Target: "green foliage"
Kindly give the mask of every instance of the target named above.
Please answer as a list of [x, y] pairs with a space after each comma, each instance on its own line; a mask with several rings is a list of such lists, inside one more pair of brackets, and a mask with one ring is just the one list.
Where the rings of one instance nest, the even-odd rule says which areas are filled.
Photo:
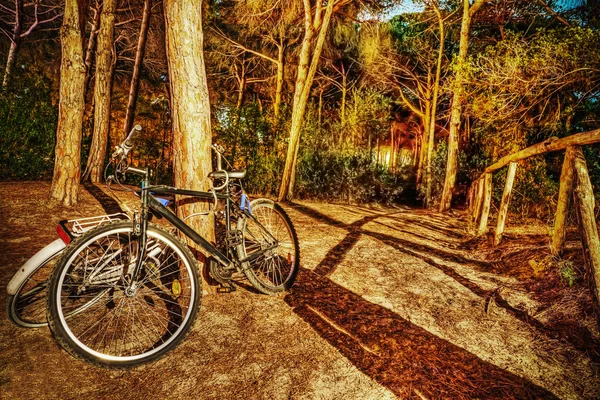
[[[540, 156], [525, 160], [520, 163], [516, 173], [512, 196], [510, 201], [509, 210], [522, 218], [533, 217], [543, 220], [550, 220], [556, 211], [556, 202], [559, 186], [557, 178], [549, 174], [548, 165], [544, 157]], [[493, 177], [493, 200], [497, 207], [500, 204], [506, 180], [506, 167], [495, 173]]]
[[4, 93], [0, 95], [0, 148], [0, 179], [45, 179], [51, 177], [54, 160], [55, 137], [57, 122], [57, 106], [52, 102], [51, 89], [51, 84], [40, 76], [19, 76], [19, 87], [13, 91]]
[[233, 107], [225, 106], [221, 107], [216, 114], [216, 125], [215, 129], [216, 140], [227, 148], [230, 162], [233, 167], [247, 170], [247, 174], [244, 180], [244, 188], [251, 193], [267, 195], [274, 195], [277, 191], [283, 168], [284, 157], [280, 149], [283, 149], [281, 138], [275, 133], [274, 128], [261, 111], [256, 103], [249, 103], [237, 112]]
[[391, 203], [414, 198], [414, 176], [411, 168], [407, 168], [394, 173], [382, 166], [375, 163], [371, 155], [365, 152], [348, 153], [308, 148], [304, 148], [299, 157], [296, 182], [296, 195], [301, 198], [307, 198], [354, 203], [379, 202]]
[[562, 280], [570, 286], [572, 286], [579, 280], [579, 276], [574, 266], [573, 262], [566, 260], [559, 260], [557, 263], [558, 271]]

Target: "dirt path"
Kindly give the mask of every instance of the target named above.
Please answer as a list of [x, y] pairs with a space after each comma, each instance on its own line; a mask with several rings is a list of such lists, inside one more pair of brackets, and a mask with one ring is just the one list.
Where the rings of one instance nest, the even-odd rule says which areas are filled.
[[[286, 207], [299, 233], [302, 255], [302, 269], [294, 289], [283, 297], [266, 297], [242, 289], [230, 294], [204, 296], [200, 315], [189, 337], [174, 351], [156, 363], [129, 371], [106, 371], [72, 359], [56, 345], [47, 329], [23, 330], [10, 325], [4, 312], [0, 319], [0, 391], [3, 398], [80, 398], [85, 394], [98, 398], [123, 398], [366, 399], [413, 398], [596, 398], [600, 390], [599, 366], [576, 342], [554, 335], [544, 320], [534, 315], [540, 305], [513, 276], [494, 274], [490, 264], [462, 248], [464, 222], [457, 217], [401, 208], [373, 208], [300, 202]], [[0, 260], [0, 286], [4, 287], [18, 267], [42, 246], [55, 238], [54, 225], [62, 218], [101, 214], [104, 208], [115, 207], [100, 191], [84, 191], [82, 204], [71, 211], [47, 203], [44, 197], [50, 186], [45, 183], [0, 183]]]

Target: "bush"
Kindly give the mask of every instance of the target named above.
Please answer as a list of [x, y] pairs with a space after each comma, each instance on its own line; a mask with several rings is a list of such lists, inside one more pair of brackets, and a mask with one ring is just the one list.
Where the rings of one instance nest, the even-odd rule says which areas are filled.
[[39, 77], [38, 79], [29, 79], [26, 85], [13, 92], [7, 92], [0, 95], [0, 139], [0, 179], [45, 179], [51, 177], [54, 161], [55, 134], [57, 125], [58, 109], [52, 102], [50, 84]]
[[414, 198], [415, 193], [413, 172], [411, 167], [392, 173], [386, 168], [375, 163], [367, 152], [348, 153], [306, 148], [300, 152], [297, 172], [296, 189], [296, 196], [300, 198], [307, 198], [355, 203], [362, 203], [375, 201], [388, 203], [404, 201]]
[[278, 189], [286, 155], [281, 151], [286, 149], [277, 132], [287, 132], [286, 128], [276, 130], [255, 103], [249, 103], [236, 113], [235, 108], [225, 105], [220, 107], [216, 114], [214, 131], [217, 141], [227, 148], [228, 161], [234, 168], [247, 169], [247, 174], [244, 183], [245, 190], [255, 194], [270, 195], [275, 195]]

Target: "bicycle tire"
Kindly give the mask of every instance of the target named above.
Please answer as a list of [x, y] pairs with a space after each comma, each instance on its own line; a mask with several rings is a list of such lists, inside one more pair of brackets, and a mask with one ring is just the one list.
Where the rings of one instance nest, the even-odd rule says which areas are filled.
[[[99, 366], [111, 368], [126, 368], [156, 360], [175, 348], [187, 334], [193, 325], [200, 305], [201, 293], [196, 261], [188, 248], [170, 233], [152, 224], [148, 226], [148, 241], [138, 288], [131, 293], [125, 293], [127, 272], [135, 264], [137, 245], [132, 221], [119, 221], [101, 225], [84, 234], [69, 245], [50, 278], [48, 292], [48, 306], [49, 326], [58, 343], [68, 352], [75, 357]], [[105, 291], [100, 300], [86, 301], [88, 295]], [[69, 315], [70, 307], [75, 307], [79, 311], [74, 315]], [[82, 300], [86, 307], [80, 306]]]
[[239, 259], [243, 260], [255, 252], [270, 246], [272, 241], [271, 235], [276, 241], [275, 248], [253, 260], [242, 263], [242, 270], [250, 282], [256, 289], [265, 294], [276, 294], [288, 290], [294, 283], [299, 270], [300, 252], [297, 235], [292, 223], [287, 214], [279, 204], [267, 199], [256, 199], [251, 204], [251, 217], [239, 218], [237, 227], [242, 233], [242, 243], [236, 247]]
[[[47, 282], [52, 270], [61, 256], [65, 246], [61, 239], [57, 239], [39, 251], [25, 263], [13, 277], [7, 287], [8, 293], [6, 303], [7, 314], [10, 321], [19, 327], [24, 328], [37, 328], [47, 326], [46, 308]], [[36, 265], [29, 266], [30, 262]], [[22, 277], [18, 275], [26, 274]]]

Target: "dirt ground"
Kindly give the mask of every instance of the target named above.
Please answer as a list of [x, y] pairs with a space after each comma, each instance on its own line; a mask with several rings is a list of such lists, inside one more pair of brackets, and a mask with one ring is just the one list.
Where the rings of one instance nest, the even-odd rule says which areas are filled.
[[[191, 399], [336, 399], [534, 398], [595, 399], [600, 391], [600, 337], [593, 318], [585, 285], [579, 283], [570, 288], [559, 279], [556, 272], [539, 267], [541, 256], [549, 252], [544, 227], [508, 228], [504, 244], [494, 249], [484, 240], [474, 240], [466, 234], [466, 221], [461, 213], [443, 214], [407, 208], [366, 207], [300, 202], [285, 206], [300, 237], [302, 267], [296, 285], [285, 296], [263, 296], [240, 287], [235, 293], [205, 295], [195, 327], [181, 345], [158, 362], [127, 371], [103, 370], [74, 359], [58, 347], [47, 328], [21, 329], [8, 322], [5, 309], [0, 317], [0, 397], [8, 399], [150, 398]], [[114, 212], [117, 204], [100, 188], [88, 187], [82, 191], [82, 202], [71, 210], [47, 201], [48, 182], [1, 182], [0, 191], [0, 286], [4, 287], [21, 264], [56, 237], [55, 226], [59, 220]], [[570, 237], [567, 254], [577, 265], [577, 241]], [[4, 302], [7, 294], [1, 290], [0, 301]]]

